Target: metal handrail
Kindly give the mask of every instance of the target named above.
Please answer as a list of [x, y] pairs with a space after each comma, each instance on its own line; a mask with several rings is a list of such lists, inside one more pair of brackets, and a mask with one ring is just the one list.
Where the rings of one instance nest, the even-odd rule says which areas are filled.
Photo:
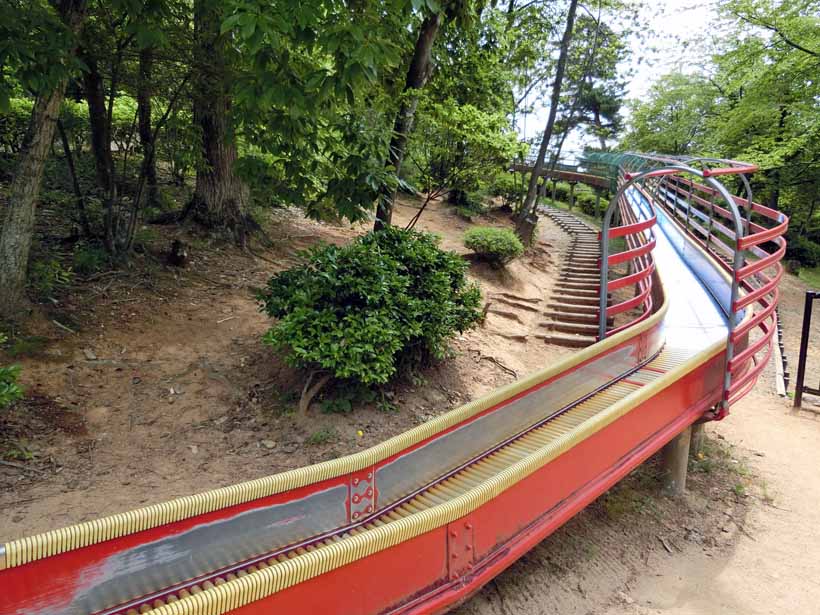
[[[651, 284], [651, 276], [655, 269], [654, 262], [651, 254], [656, 242], [652, 228], [656, 223], [658, 217], [650, 205], [650, 213], [642, 222], [633, 216], [631, 208], [625, 201], [625, 189], [618, 189], [605, 214], [600, 236], [602, 244], [601, 277], [599, 304], [599, 339], [604, 339], [607, 335], [607, 322], [609, 318], [633, 308], [643, 305], [644, 309], [641, 315], [629, 322], [610, 331], [610, 335], [636, 323], [648, 316], [652, 309]], [[618, 289], [634, 283], [639, 290], [634, 297], [612, 306], [607, 305], [609, 291]], [[611, 283], [609, 279], [609, 266], [630, 261], [636, 271]], [[624, 237], [629, 249], [613, 255], [609, 254], [610, 239]], [[633, 221], [616, 228], [610, 228], [615, 206], [619, 207], [624, 218]], [[645, 236], [644, 232], [649, 232], [649, 239]]]
[[[780, 262], [785, 252], [785, 241], [782, 237], [788, 226], [788, 219], [781, 213], [747, 199], [731, 197], [735, 204], [746, 208], [745, 235], [739, 236], [735, 233], [726, 234], [734, 243], [734, 257], [730, 266], [711, 245], [707, 246], [703, 239], [688, 230], [693, 239], [715, 256], [717, 261], [732, 275], [733, 282], [743, 294], [733, 298], [731, 305], [732, 314], [736, 317], [744, 310], [753, 305], [753, 311], [730, 331], [729, 347], [734, 351], [740, 343], [747, 343], [746, 348], [727, 356], [725, 389], [722, 406], [711, 418], [722, 418], [726, 414], [728, 407], [749, 391], [764, 368], [772, 352], [776, 327], [776, 316], [775, 311], [779, 298], [778, 284], [783, 274], [783, 268]], [[675, 193], [680, 195], [697, 191], [705, 194], [712, 193], [711, 187], [686, 179], [676, 178], [674, 184]], [[752, 211], [775, 225], [770, 228], [751, 220]], [[729, 210], [715, 206], [715, 213], [725, 218], [730, 214]], [[761, 337], [751, 342], [748, 336], [757, 329]], [[695, 202], [703, 204], [704, 199], [696, 195]], [[775, 272], [770, 275], [765, 272], [773, 268]]]

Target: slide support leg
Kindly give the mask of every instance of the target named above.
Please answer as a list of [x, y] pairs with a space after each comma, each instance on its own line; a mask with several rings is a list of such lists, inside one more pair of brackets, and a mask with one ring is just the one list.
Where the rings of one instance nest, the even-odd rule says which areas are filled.
[[692, 431], [690, 426], [662, 448], [662, 489], [665, 495], [672, 497], [678, 497], [683, 495], [685, 490], [690, 444]]

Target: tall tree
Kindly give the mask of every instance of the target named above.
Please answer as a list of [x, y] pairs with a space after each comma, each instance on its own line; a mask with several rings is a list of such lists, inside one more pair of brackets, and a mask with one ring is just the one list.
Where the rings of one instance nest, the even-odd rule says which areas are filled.
[[[442, 23], [442, 17], [438, 12], [425, 17], [419, 28], [415, 46], [406, 78], [399, 109], [396, 115], [386, 163], [398, 177], [404, 159], [407, 140], [412, 127], [414, 115], [418, 104], [417, 91], [423, 89], [429, 78], [432, 69], [431, 62], [432, 51]], [[382, 186], [378, 197], [374, 230], [378, 231], [391, 224], [393, 207], [398, 187], [395, 183], [390, 182]]]
[[631, 129], [624, 139], [623, 146], [629, 149], [678, 155], [703, 151], [709, 147], [710, 130], [705, 119], [713, 114], [717, 90], [703, 76], [672, 73], [662, 77], [654, 84], [645, 98], [632, 103], [632, 114]]
[[87, 104], [91, 137], [91, 147], [94, 157], [97, 184], [104, 194], [108, 195], [115, 187], [115, 171], [111, 146], [112, 139], [111, 128], [108, 118], [104, 80], [100, 71], [97, 57], [86, 48], [81, 48], [78, 55], [88, 69], [83, 74], [83, 89]]
[[[524, 228], [523, 223], [535, 210], [538, 182], [543, 169], [546, 155], [552, 136], [560, 101], [561, 91], [570, 45], [572, 38], [576, 12], [578, 4], [578, 0], [571, 0], [568, 10], [564, 32], [561, 42], [555, 77], [553, 83], [550, 110], [537, 157], [530, 178], [526, 197], [519, 213], [517, 228], [519, 233], [522, 233]], [[530, 240], [529, 236], [523, 239]]]
[[195, 51], [194, 55], [195, 69], [193, 101], [194, 122], [202, 133], [201, 161], [197, 168], [195, 190], [188, 210], [195, 220], [207, 228], [228, 230], [239, 245], [244, 245], [246, 239], [248, 190], [236, 171], [237, 153], [236, 137], [231, 119], [231, 90], [232, 72], [229, 37], [221, 31], [224, 16], [222, 3], [218, 0], [194, 0]]
[[[0, 288], [4, 289], [0, 297], [0, 312], [3, 316], [12, 317], [19, 311], [23, 303], [27, 268], [34, 226], [35, 211], [46, 160], [51, 147], [61, 104], [63, 100], [68, 79], [68, 72], [62, 72], [51, 82], [45, 81], [36, 101], [22, 151], [9, 190], [9, 195], [0, 236]], [[74, 38], [82, 26], [86, 5], [85, 0], [62, 0], [55, 6], [63, 29], [53, 34], [67, 45], [56, 52], [59, 57], [74, 56]], [[42, 19], [51, 21], [51, 17], [41, 5], [34, 5], [43, 12]]]
[[143, 156], [143, 171], [146, 183], [146, 204], [150, 206], [156, 206], [158, 202], [158, 192], [156, 166], [156, 158], [154, 152], [155, 145], [153, 141], [151, 113], [152, 109], [154, 48], [149, 46], [141, 49], [139, 53], [138, 81], [137, 90], [138, 120], [138, 130]]

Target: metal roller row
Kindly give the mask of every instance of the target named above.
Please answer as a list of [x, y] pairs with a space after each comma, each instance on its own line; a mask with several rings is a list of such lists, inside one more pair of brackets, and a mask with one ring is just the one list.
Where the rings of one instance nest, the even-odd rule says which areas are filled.
[[615, 382], [567, 411], [533, 428], [454, 474], [436, 483], [409, 499], [385, 511], [378, 512], [372, 519], [355, 528], [343, 529], [337, 534], [300, 547], [274, 552], [246, 567], [239, 568], [227, 574], [215, 574], [210, 578], [183, 587], [169, 588], [166, 594], [139, 605], [106, 611], [110, 615], [135, 615], [148, 613], [157, 608], [265, 568], [276, 565], [393, 522], [456, 498], [496, 476], [514, 464], [567, 433], [629, 394], [659, 378], [662, 374], [685, 361], [689, 354], [664, 350], [653, 360], [621, 381]]

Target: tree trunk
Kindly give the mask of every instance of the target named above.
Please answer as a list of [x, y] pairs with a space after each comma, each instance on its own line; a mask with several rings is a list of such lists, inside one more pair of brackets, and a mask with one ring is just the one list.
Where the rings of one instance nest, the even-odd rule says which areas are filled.
[[[35, 104], [16, 170], [9, 189], [7, 205], [4, 212], [0, 238], [0, 315], [7, 317], [15, 317], [23, 307], [27, 267], [33, 232], [36, 206], [45, 164], [53, 139], [61, 103], [64, 97], [67, 79], [62, 79], [51, 91], [39, 96]], [[76, 32], [80, 28], [85, 10], [85, 0], [62, 0], [58, 7], [62, 19], [69, 29]]]
[[[779, 166], [770, 170], [768, 174], [771, 182], [771, 191], [769, 195], [768, 207], [772, 209], [778, 209], [781, 185], [781, 174]], [[778, 130], [774, 142], [778, 144], [782, 143], [785, 124], [789, 114], [788, 108], [783, 104], [781, 104], [778, 125]]]
[[559, 57], [556, 69], [556, 74], [552, 90], [550, 111], [537, 158], [530, 179], [527, 194], [518, 219], [519, 226], [535, 209], [537, 180], [543, 169], [545, 156], [551, 139], [560, 99], [561, 90], [574, 24], [578, 0], [572, 0], [569, 9], [565, 29], [561, 43]]
[[143, 156], [143, 172], [146, 178], [146, 205], [155, 207], [159, 202], [157, 182], [155, 157], [153, 153], [154, 144], [151, 125], [152, 93], [151, 84], [153, 64], [153, 49], [149, 47], [141, 50], [139, 56], [139, 71], [137, 97], [138, 113], [138, 130]]
[[62, 144], [65, 158], [75, 195], [78, 217], [83, 235], [86, 237], [91, 237], [91, 232], [84, 201], [84, 196], [78, 179], [68, 136], [63, 126], [62, 122], [58, 119], [56, 125]]
[[[431, 56], [433, 47], [441, 25], [441, 15], [435, 14], [425, 18], [420, 27], [413, 55], [406, 79], [401, 105], [395, 119], [386, 165], [393, 168], [397, 177], [399, 175], [405, 152], [408, 137], [412, 127], [414, 115], [418, 104], [418, 98], [410, 91], [422, 89], [428, 81], [431, 71]], [[396, 196], [397, 188], [383, 187], [379, 192], [374, 230], [378, 231], [391, 224], [393, 206]]]
[[231, 77], [226, 57], [227, 40], [220, 32], [222, 10], [217, 0], [196, 0], [194, 6], [196, 59], [196, 80], [194, 84], [194, 120], [202, 134], [202, 163], [197, 170], [195, 191], [188, 209], [196, 221], [209, 228], [229, 230], [239, 245], [244, 245], [246, 233], [246, 213], [247, 189], [235, 172], [237, 149], [234, 135], [229, 124], [230, 105], [229, 84]]
[[111, 148], [111, 134], [106, 105], [103, 80], [98, 68], [96, 59], [83, 49], [80, 53], [81, 58], [88, 68], [83, 74], [84, 92], [88, 106], [91, 137], [91, 146], [94, 157], [97, 184], [107, 197], [112, 193], [114, 182], [114, 166]]
[[601, 150], [606, 152], [606, 140], [603, 133], [603, 129], [601, 120], [600, 115], [600, 111], [596, 104], [594, 111], [594, 124], [597, 130], [597, 134], [599, 141]]

